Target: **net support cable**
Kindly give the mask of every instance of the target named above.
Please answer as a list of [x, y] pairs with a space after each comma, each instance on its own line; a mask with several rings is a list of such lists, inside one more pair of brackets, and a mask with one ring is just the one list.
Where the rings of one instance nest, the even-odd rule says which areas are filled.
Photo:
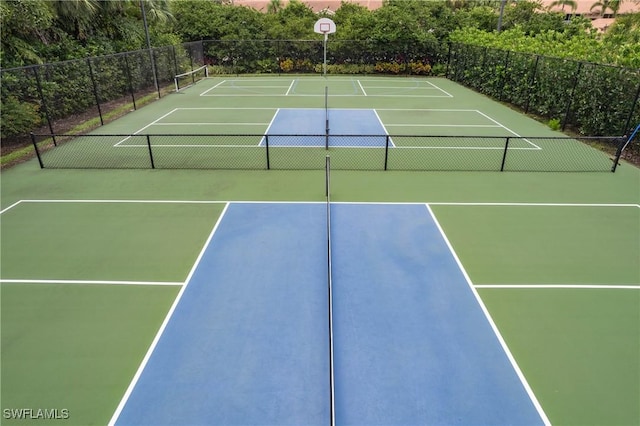
[[325, 188], [326, 202], [327, 246], [327, 279], [328, 301], [329, 358], [329, 366], [330, 418], [330, 425], [335, 426], [335, 396], [334, 361], [333, 338], [333, 301], [332, 282], [331, 227], [331, 206], [330, 183], [330, 156], [327, 154], [325, 165]]

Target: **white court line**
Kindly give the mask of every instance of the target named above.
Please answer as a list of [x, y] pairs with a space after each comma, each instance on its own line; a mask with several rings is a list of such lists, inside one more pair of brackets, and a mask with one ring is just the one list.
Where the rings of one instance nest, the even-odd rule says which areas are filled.
[[21, 203], [23, 201], [21, 200], [20, 200], [0, 211], [0, 214], [2, 214], [14, 207]]
[[162, 282], [148, 281], [122, 281], [100, 280], [61, 280], [19, 279], [0, 279], [0, 283], [27, 284], [63, 284], [86, 285], [130, 285], [153, 286], [180, 286], [184, 285], [184, 282], [168, 282], [160, 281]]
[[367, 93], [364, 88], [363, 85], [362, 85], [360, 80], [358, 78], [357, 82], [364, 96], [368, 96]]
[[273, 124], [276, 118], [276, 117], [280, 111], [279, 107], [274, 114], [266, 130], [264, 131], [265, 135], [260, 140], [257, 146], [261, 147], [265, 146], [266, 143], [265, 138], [269, 133], [269, 131]]
[[199, 96], [213, 96], [211, 95], [206, 95], [209, 91], [213, 90], [219, 86], [227, 82], [227, 80], [224, 80], [219, 83], [208, 89], [200, 94]]
[[[230, 145], [222, 145], [200, 144], [196, 145], [192, 144], [163, 144], [161, 145], [154, 145], [154, 149], [169, 148], [235, 148], [264, 148], [261, 146], [252, 144], [240, 145], [236, 144]], [[138, 148], [147, 147], [147, 145], [129, 145], [118, 148]], [[263, 140], [264, 138], [262, 133], [254, 135], [242, 135], [245, 136], [255, 136], [257, 137], [262, 136]], [[288, 145], [286, 146], [295, 147], [292, 145]], [[191, 136], [199, 136], [197, 135], [188, 135]], [[527, 149], [533, 149], [532, 147]]]
[[297, 80], [295, 79], [294, 79], [289, 86], [287, 92], [286, 90], [285, 96], [288, 96], [293, 88]]
[[551, 426], [551, 424], [542, 407], [531, 388], [504, 340], [499, 331], [488, 310], [484, 304], [479, 294], [475, 288], [470, 278], [438, 221], [429, 204], [424, 204], [427, 210], [439, 231], [449, 250], [456, 262], [479, 306], [483, 312], [502, 348], [504, 352], [521, 382], [531, 401], [545, 425]]
[[[392, 98], [396, 97], [405, 98], [409, 97], [418, 98], [449, 98], [449, 96], [439, 95], [420, 95], [398, 94], [389, 94], [385, 95], [381, 94], [364, 94], [360, 95], [356, 94], [332, 94], [331, 97], [362, 97], [366, 96], [371, 97], [388, 97]], [[199, 96], [232, 97], [283, 97], [287, 96], [292, 97], [324, 97], [324, 94], [291, 94], [287, 95], [283, 94], [246, 94], [239, 93], [235, 94], [226, 94], [204, 95]]]
[[400, 86], [377, 86], [369, 85], [368, 87], [372, 89], [385, 89], [406, 90], [406, 89], [413, 90], [422, 90], [420, 89], [429, 90], [440, 90], [436, 87], [425, 87], [412, 85]]
[[[431, 206], [496, 206], [519, 207], [586, 207], [623, 208], [627, 207], [640, 208], [640, 204], [628, 203], [564, 203], [542, 202], [444, 202], [432, 201], [406, 202], [354, 201], [332, 201], [332, 204], [373, 204], [406, 205], [419, 205], [428, 204]], [[216, 204], [239, 203], [324, 203], [324, 201], [300, 201], [282, 200], [278, 201], [226, 200], [168, 200], [102, 199], [25, 199], [13, 204], [26, 203], [107, 203], [172, 204]]]
[[191, 200], [136, 200], [114, 199], [27, 199], [20, 201], [26, 203], [103, 203], [107, 204], [112, 203], [116, 204], [119, 203], [152, 204], [225, 204], [229, 201]]
[[274, 110], [278, 108], [272, 107], [235, 107], [231, 108], [227, 107], [180, 107], [175, 110]]
[[429, 205], [460, 206], [514, 206], [537, 207], [640, 207], [640, 204], [626, 203], [549, 203], [541, 202], [537, 203], [517, 202], [430, 202]]
[[229, 89], [234, 90], [238, 90], [259, 89], [281, 89], [286, 88], [291, 86], [289, 85], [270, 85], [266, 86], [256, 85], [235, 85], [235, 84]]
[[385, 111], [415, 111], [446, 112], [479, 112], [475, 109], [463, 109], [441, 108], [378, 108], [378, 110]]
[[228, 202], [224, 208], [212, 230], [185, 281], [157, 333], [135, 374], [110, 420], [108, 424], [110, 426], [114, 425], [120, 415], [149, 360], [157, 345], [173, 314], [182, 297], [190, 282], [192, 277], [200, 262], [214, 235], [217, 230], [222, 219], [225, 215], [229, 205]]
[[484, 289], [618, 289], [627, 289], [640, 290], [640, 284], [619, 284], [615, 285], [597, 284], [477, 284], [473, 287]]
[[[147, 128], [155, 124], [162, 119], [171, 114], [179, 109], [180, 108], [175, 108], [162, 116], [156, 120], [147, 125], [133, 133], [133, 135], [137, 135], [138, 134]], [[123, 139], [115, 144], [114, 147], [117, 147], [122, 143], [131, 138], [131, 136], [128, 136]]]
[[[614, 208], [629, 207], [640, 208], [640, 204], [630, 203], [564, 203], [542, 202], [437, 202], [439, 201], [398, 202], [362, 201], [364, 202], [347, 201], [343, 202], [337, 201], [332, 201], [332, 204], [379, 204], [402, 205], [422, 205], [426, 203], [432, 206], [486, 206], [541, 207], [610, 207]], [[239, 203], [324, 203], [324, 201], [300, 201], [282, 200], [278, 201], [226, 200], [156, 200], [152, 199], [148, 200], [122, 199], [25, 199], [13, 204], [24, 203], [137, 203], [144, 204], [148, 203], [169, 204], [216, 204]]]
[[[392, 147], [396, 147], [392, 140], [389, 136], [389, 134], [385, 126], [379, 116], [376, 109], [373, 109], [373, 111], [385, 133], [387, 137], [389, 137], [389, 141]], [[382, 147], [377, 147], [380, 148]]]
[[[483, 128], [502, 128], [502, 126], [498, 125], [466, 124], [388, 124], [387, 127], [463, 127], [476, 128], [474, 127]], [[505, 137], [499, 137], [503, 139]], [[468, 136], [471, 137], [476, 137], [474, 136]]]
[[[458, 150], [500, 150], [504, 151], [504, 146], [500, 147], [488, 147], [466, 146], [396, 146], [395, 149], [412, 149], [416, 150], [429, 149], [435, 149]], [[511, 150], [539, 150], [532, 147], [523, 148], [508, 148]], [[138, 147], [143, 147], [147, 145], [138, 145]]]
[[[204, 123], [200, 122], [190, 123], [156, 123], [155, 126], [206, 126], [210, 125], [214, 126], [221, 125], [232, 125], [253, 126], [262, 126], [270, 124], [268, 123], [252, 123], [230, 122], [206, 122]], [[195, 135], [188, 135], [191, 136], [197, 136]]]
[[427, 81], [425, 82], [431, 85], [435, 88], [446, 94], [449, 97], [453, 98], [454, 96], [444, 90], [438, 86], [437, 86], [429, 81], [428, 80], [424, 80]]
[[503, 128], [517, 137], [521, 138], [526, 142], [530, 144], [534, 147], [539, 150], [542, 150], [542, 148], [525, 138], [522, 138], [522, 136], [513, 131], [487, 115], [482, 112], [478, 110], [475, 111], [477, 112], [491, 121], [497, 124], [501, 127]]

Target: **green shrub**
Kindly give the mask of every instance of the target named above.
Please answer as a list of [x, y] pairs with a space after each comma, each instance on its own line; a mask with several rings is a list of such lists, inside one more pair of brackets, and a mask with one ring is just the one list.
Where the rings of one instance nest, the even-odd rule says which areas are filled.
[[560, 119], [554, 118], [555, 119], [550, 119], [547, 124], [552, 130], [556, 131], [560, 130], [561, 126], [561, 123]]
[[41, 125], [41, 118], [39, 114], [39, 105], [26, 102], [21, 102], [14, 96], [10, 94], [2, 103], [2, 114], [0, 117], [0, 132], [3, 139], [27, 134], [35, 128]]

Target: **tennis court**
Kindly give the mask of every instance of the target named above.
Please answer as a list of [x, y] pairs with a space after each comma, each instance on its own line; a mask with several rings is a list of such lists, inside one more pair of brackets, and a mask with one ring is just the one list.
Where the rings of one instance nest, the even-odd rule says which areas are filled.
[[[610, 171], [612, 166], [611, 158], [581, 141], [555, 132], [500, 105], [444, 79], [360, 77], [345, 78], [295, 77], [262, 77], [209, 78], [183, 89], [177, 94], [134, 114], [81, 137], [57, 135], [58, 144], [40, 153], [42, 168], [120, 168], [263, 169], [322, 170], [325, 151], [330, 151], [335, 169], [354, 170], [378, 170], [553, 171]], [[616, 147], [621, 140], [597, 138], [597, 142]], [[50, 139], [50, 135], [37, 135], [36, 140]]]
[[[444, 79], [390, 78], [292, 77], [209, 78], [113, 122], [88, 136], [66, 141], [43, 154], [43, 160], [61, 167], [39, 168], [37, 158], [3, 172], [1, 200], [2, 424], [180, 424], [637, 424], [640, 419], [640, 171], [623, 163], [615, 173], [574, 172], [414, 171], [427, 160], [414, 153], [426, 152], [442, 166], [502, 159], [505, 148], [491, 138], [513, 138], [507, 161], [536, 162], [535, 155], [553, 150], [555, 133], [530, 119]], [[582, 145], [567, 152], [587, 152], [611, 166], [609, 156]], [[361, 165], [377, 163], [388, 148], [390, 168], [372, 170]], [[86, 155], [112, 167], [73, 167]], [[157, 168], [141, 167], [148, 160], [149, 135]], [[269, 169], [264, 166], [266, 145], [271, 145]], [[227, 167], [176, 167], [184, 163]]]

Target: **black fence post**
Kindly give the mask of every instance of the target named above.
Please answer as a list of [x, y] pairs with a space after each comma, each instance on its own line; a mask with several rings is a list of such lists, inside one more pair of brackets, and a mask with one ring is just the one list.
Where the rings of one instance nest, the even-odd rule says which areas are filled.
[[503, 155], [501, 164], [500, 171], [503, 173], [506, 160], [508, 149], [509, 144], [510, 140], [510, 137], [506, 137]]
[[171, 46], [172, 50], [172, 53], [174, 65], [174, 76], [179, 74], [178, 69], [178, 65], [176, 51], [175, 45], [173, 45]]
[[146, 135], [147, 144], [149, 152], [151, 167], [153, 169], [155, 169], [155, 165], [152, 151], [150, 139], [150, 135]]
[[133, 104], [134, 110], [137, 110], [137, 108], [135, 100], [135, 93], [134, 91], [132, 78], [129, 65], [129, 63], [126, 53], [124, 56], [125, 69], [128, 81], [128, 86], [130, 91]]
[[389, 143], [389, 135], [386, 135], [385, 142], [385, 150], [384, 165], [384, 169], [386, 172], [388, 165], [388, 161]]
[[32, 131], [30, 134], [31, 138], [39, 164], [41, 169], [45, 168], [44, 167], [39, 150], [37, 144], [35, 136]]
[[451, 59], [452, 43], [450, 42], [448, 42], [448, 47], [447, 62], [445, 72], [445, 77], [448, 78], [449, 76], [449, 68], [451, 63]]
[[564, 131], [566, 127], [567, 123], [569, 119], [570, 109], [573, 102], [574, 93], [576, 88], [579, 81], [579, 76], [582, 70], [583, 62], [579, 62], [577, 69], [575, 73], [573, 85], [568, 99], [564, 118], [562, 122], [562, 130]]
[[623, 134], [631, 129], [632, 124], [631, 123], [636, 106], [640, 98], [640, 84], [639, 84], [632, 104], [630, 110], [629, 115], [626, 121], [625, 126], [621, 133], [623, 133]]
[[152, 69], [154, 80], [155, 85], [159, 100], [161, 97], [161, 90], [158, 75], [156, 60], [155, 49], [150, 49], [150, 56]]
[[[194, 66], [192, 50], [189, 48], [185, 50], [187, 51], [189, 57], [190, 67], [190, 71], [192, 71], [194, 70]], [[192, 84], [195, 79], [194, 75], [193, 77], [192, 75]]]
[[504, 71], [502, 77], [502, 79], [498, 93], [498, 100], [503, 100], [504, 98], [504, 87], [505, 87], [508, 74], [509, 60], [510, 52], [512, 51], [507, 51], [506, 53], [504, 65]]
[[267, 170], [270, 170], [270, 166], [269, 147], [269, 142], [268, 135], [264, 135], [265, 140], [266, 154], [266, 160]]
[[94, 76], [93, 77], [93, 72], [90, 58], [87, 58], [87, 63], [89, 71], [89, 75], [92, 83], [92, 87], [94, 95], [100, 118], [101, 125], [104, 125], [99, 98], [98, 91]]
[[540, 55], [536, 55], [536, 57], [531, 75], [531, 78], [528, 85], [527, 90], [526, 105], [525, 103], [524, 114], [528, 114], [529, 110], [531, 94], [531, 90], [534, 86], [535, 82], [535, 77], [537, 72], [539, 60], [540, 60]]
[[46, 117], [51, 136], [55, 147], [57, 144], [50, 116], [46, 103], [46, 100], [43, 93], [40, 77], [38, 71], [38, 66], [34, 66], [32, 69], [34, 73], [36, 80], [37, 88], [41, 101], [41, 105]]

